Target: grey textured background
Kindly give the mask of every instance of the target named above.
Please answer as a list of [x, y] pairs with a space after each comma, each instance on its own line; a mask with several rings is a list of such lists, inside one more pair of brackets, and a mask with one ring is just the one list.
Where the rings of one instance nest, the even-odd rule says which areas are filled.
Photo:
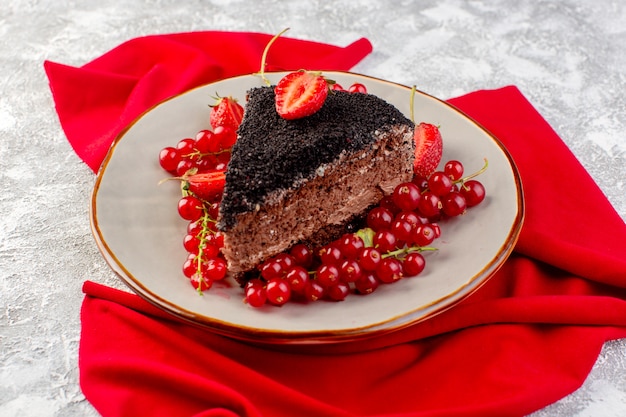
[[[77, 354], [82, 283], [86, 278], [115, 287], [123, 287], [98, 252], [89, 228], [89, 199], [95, 176], [73, 153], [58, 124], [42, 63], [46, 59], [78, 67], [130, 38], [149, 34], [218, 29], [276, 33], [285, 27], [292, 27], [288, 36], [345, 45], [364, 35], [374, 44], [374, 51], [354, 71], [411, 85], [443, 99], [475, 90], [516, 84], [565, 141], [601, 187], [622, 217], [626, 219], [626, 2], [615, 0], [522, 1], [518, 0], [480, 1], [339, 0], [332, 2], [315, 1], [229, 0], [195, 1], [163, 0], [128, 2], [109, 0], [61, 2], [54, 0], [2, 0], [0, 16], [0, 416], [96, 416], [78, 387]], [[626, 339], [607, 343], [586, 382], [577, 392], [540, 411], [535, 416], [626, 416]], [[564, 175], [563, 187], [575, 186]]]

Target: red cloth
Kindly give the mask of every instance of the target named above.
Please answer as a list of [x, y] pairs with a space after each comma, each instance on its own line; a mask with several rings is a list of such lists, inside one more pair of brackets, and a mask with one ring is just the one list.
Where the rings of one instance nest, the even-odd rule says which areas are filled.
[[86, 281], [79, 363], [82, 391], [103, 417], [139, 416], [337, 416], [520, 416], [541, 408], [576, 390], [586, 377], [605, 341], [626, 336], [626, 225], [559, 137], [514, 86], [497, 90], [479, 91], [450, 101], [490, 130], [504, 143], [518, 165], [526, 198], [526, 220], [512, 258], [482, 287], [455, 307], [431, 319], [391, 334], [360, 342], [302, 350], [259, 347], [226, 338], [177, 320], [136, 296]]
[[[48, 61], [44, 64], [61, 124], [69, 141], [78, 155], [90, 166], [93, 171], [97, 171], [112, 141], [125, 127], [146, 110], [165, 99], [197, 86], [228, 77], [260, 71], [262, 53], [272, 35], [258, 33], [207, 31], [197, 32], [147, 36], [130, 40], [80, 68], [72, 67]], [[367, 39], [362, 38], [345, 47], [340, 47], [281, 36], [271, 47], [267, 57], [266, 70], [288, 70], [302, 68], [344, 70], [350, 69], [372, 50], [372, 46]]]

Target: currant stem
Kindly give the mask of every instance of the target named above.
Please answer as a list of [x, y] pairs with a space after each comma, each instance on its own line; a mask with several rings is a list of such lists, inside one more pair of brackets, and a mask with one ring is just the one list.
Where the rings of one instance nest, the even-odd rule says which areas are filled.
[[270, 46], [283, 34], [287, 31], [289, 30], [289, 28], [285, 28], [271, 39], [266, 46], [263, 52], [261, 62], [261, 66], [260, 73], [259, 73], [263, 81], [269, 86], [271, 85], [271, 82], [265, 77], [265, 73], [266, 59]]
[[480, 175], [486, 171], [488, 167], [488, 159], [484, 157], [484, 163], [483, 167], [479, 170], [457, 181], [457, 182], [462, 184], [463, 183], [467, 181]]
[[437, 251], [438, 249], [434, 247], [427, 247], [414, 246], [408, 247], [398, 249], [394, 251], [391, 251], [381, 255], [382, 258], [394, 257], [397, 258], [402, 255], [407, 255], [410, 253], [416, 252], [433, 251]]

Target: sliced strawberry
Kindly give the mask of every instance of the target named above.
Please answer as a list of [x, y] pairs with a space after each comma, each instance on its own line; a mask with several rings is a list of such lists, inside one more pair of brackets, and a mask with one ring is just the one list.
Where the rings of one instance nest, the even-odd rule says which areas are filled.
[[242, 120], [244, 111], [243, 107], [237, 102], [237, 100], [231, 97], [226, 97], [222, 98], [218, 98], [215, 105], [212, 106], [210, 117], [210, 123], [214, 130], [217, 126], [231, 127], [235, 132], [238, 128]]
[[414, 171], [415, 175], [420, 177], [427, 178], [436, 170], [441, 160], [443, 147], [442, 138], [438, 127], [434, 125], [426, 123], [421, 123], [415, 126], [414, 136], [415, 148]]
[[329, 88], [325, 79], [321, 74], [304, 71], [299, 71], [286, 74], [277, 84], [275, 88], [276, 102], [276, 109], [279, 115], [285, 119], [290, 120], [296, 119], [312, 115], [320, 109], [326, 100]]
[[188, 184], [188, 189], [197, 197], [204, 200], [211, 201], [218, 197], [223, 192], [225, 183], [225, 172], [221, 170], [214, 171], [210, 171], [195, 174], [184, 177]]

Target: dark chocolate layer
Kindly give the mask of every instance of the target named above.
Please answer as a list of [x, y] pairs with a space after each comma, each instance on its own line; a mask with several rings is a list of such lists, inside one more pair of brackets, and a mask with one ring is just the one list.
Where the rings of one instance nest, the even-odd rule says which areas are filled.
[[227, 230], [234, 225], [237, 214], [254, 210], [257, 204], [262, 205], [268, 195], [277, 190], [288, 189], [298, 180], [312, 178], [320, 165], [336, 160], [343, 151], [352, 152], [364, 149], [376, 141], [378, 134], [387, 131], [394, 125], [412, 125], [411, 121], [392, 105], [374, 95], [358, 93], [330, 92], [323, 107], [315, 115], [295, 120], [284, 120], [276, 113], [273, 87], [261, 87], [250, 90], [243, 121], [238, 132], [238, 139], [233, 148], [232, 155], [226, 174], [226, 184], [221, 206], [221, 230]]

